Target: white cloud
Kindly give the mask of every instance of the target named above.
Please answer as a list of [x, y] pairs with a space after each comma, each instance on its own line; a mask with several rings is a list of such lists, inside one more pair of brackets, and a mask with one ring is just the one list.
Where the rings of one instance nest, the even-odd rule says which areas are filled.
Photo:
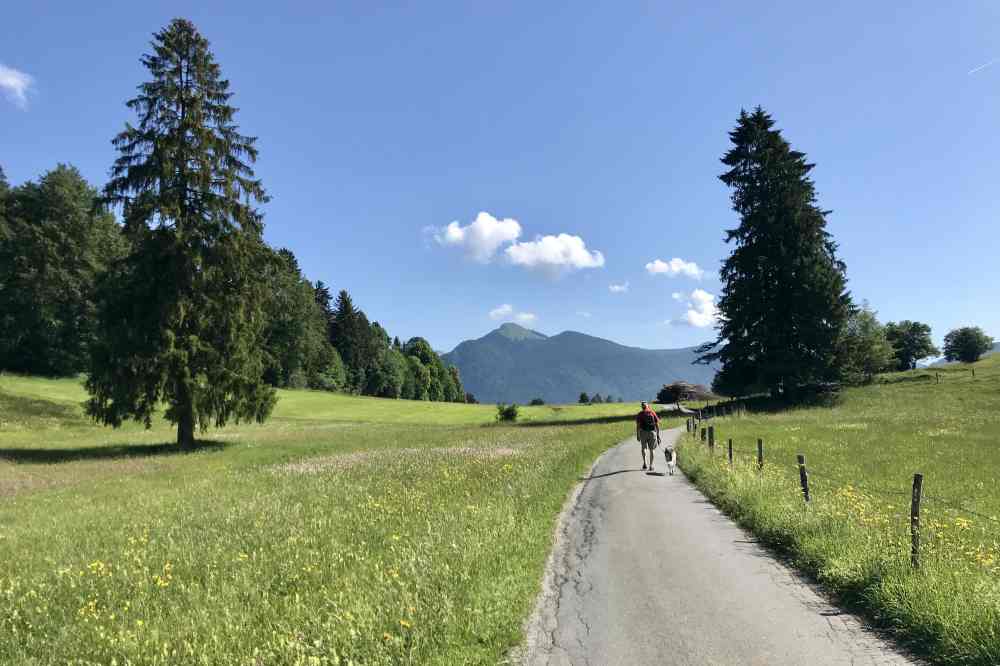
[[696, 279], [701, 279], [705, 272], [694, 262], [688, 262], [680, 258], [675, 257], [668, 262], [658, 259], [648, 263], [645, 266], [646, 271], [651, 275], [664, 274], [670, 277], [674, 277], [682, 275]]
[[591, 318], [593, 314], [587, 311], [579, 311], [578, 310], [577, 315], [586, 318]]
[[515, 312], [515, 308], [510, 304], [504, 303], [489, 311], [489, 317], [494, 320], [503, 320], [508, 321], [513, 320], [523, 324], [531, 324], [537, 320], [537, 315], [529, 312]]
[[671, 296], [672, 296], [673, 300], [677, 301], [681, 301], [683, 298], [683, 294], [680, 292], [673, 292]]
[[442, 245], [462, 247], [469, 258], [481, 263], [488, 263], [503, 244], [515, 241], [521, 234], [521, 226], [516, 220], [509, 218], [499, 220], [486, 212], [480, 212], [472, 223], [463, 227], [456, 220], [441, 228], [430, 227], [436, 242]]
[[699, 328], [704, 328], [714, 325], [718, 318], [718, 311], [715, 301], [715, 296], [701, 289], [695, 289], [690, 295], [687, 303], [688, 311], [678, 320], [671, 320], [666, 323], [684, 325]]
[[612, 293], [623, 293], [628, 291], [629, 287], [629, 282], [627, 281], [622, 284], [613, 284], [613, 283], [609, 285], [609, 291]]
[[513, 312], [513, 308], [511, 304], [502, 304], [489, 312], [489, 318], [496, 320], [503, 319], [509, 317]]
[[0, 89], [9, 100], [21, 109], [27, 109], [27, 93], [33, 84], [33, 79], [30, 75], [12, 68], [0, 64]]
[[605, 261], [602, 252], [588, 250], [582, 237], [562, 233], [558, 235], [537, 236], [533, 242], [516, 242], [506, 248], [505, 252], [509, 261], [513, 264], [533, 269], [538, 268], [557, 273], [561, 271], [602, 267]]

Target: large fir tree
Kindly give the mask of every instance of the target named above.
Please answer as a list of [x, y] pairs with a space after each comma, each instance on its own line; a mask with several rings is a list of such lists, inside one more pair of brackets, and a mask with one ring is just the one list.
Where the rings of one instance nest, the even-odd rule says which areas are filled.
[[116, 427], [129, 417], [150, 424], [154, 410], [164, 403], [166, 417], [176, 425], [179, 446], [192, 447], [195, 427], [221, 426], [231, 419], [264, 421], [273, 408], [276, 392], [263, 381], [264, 358], [261, 348], [264, 318], [265, 285], [258, 270], [263, 260], [262, 217], [255, 206], [267, 198], [250, 165], [258, 158], [254, 138], [239, 134], [228, 81], [223, 78], [207, 42], [191, 22], [177, 18], [153, 37], [152, 51], [141, 59], [151, 76], [127, 105], [137, 113], [138, 125], [128, 125], [112, 142], [120, 153], [105, 192], [109, 202], [121, 207], [126, 232], [134, 245], [130, 255], [111, 272], [104, 284], [99, 316], [100, 344], [95, 346], [87, 388], [90, 394], [86, 411], [97, 420]]
[[741, 219], [737, 228], [727, 231], [726, 242], [736, 244], [720, 273], [723, 285], [717, 341], [700, 349], [702, 362], [721, 361], [722, 367], [717, 385], [734, 394], [760, 388], [791, 395], [803, 384], [837, 378], [837, 347], [852, 306], [846, 287], [846, 266], [836, 256], [837, 246], [825, 228], [827, 212], [818, 207], [813, 181], [807, 176], [813, 167], [801, 152], [792, 150], [768, 114], [758, 107], [753, 113], [742, 112], [730, 138], [733, 145], [721, 161], [730, 169], [719, 177], [731, 190], [732, 207]]

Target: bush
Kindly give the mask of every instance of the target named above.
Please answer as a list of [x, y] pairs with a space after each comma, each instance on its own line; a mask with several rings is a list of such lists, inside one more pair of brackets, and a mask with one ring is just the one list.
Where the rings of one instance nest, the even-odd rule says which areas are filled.
[[517, 420], [519, 411], [517, 403], [511, 403], [509, 406], [502, 403], [497, 403], [497, 414], [496, 418], [497, 422], [514, 422]]
[[540, 398], [535, 398], [531, 400], [529, 404], [532, 406], [541, 406], [545, 404], [544, 400]]
[[960, 361], [966, 363], [972, 363], [978, 361], [980, 357], [991, 349], [994, 343], [993, 338], [985, 334], [980, 327], [963, 327], [949, 332], [944, 338], [944, 353], [947, 361]]

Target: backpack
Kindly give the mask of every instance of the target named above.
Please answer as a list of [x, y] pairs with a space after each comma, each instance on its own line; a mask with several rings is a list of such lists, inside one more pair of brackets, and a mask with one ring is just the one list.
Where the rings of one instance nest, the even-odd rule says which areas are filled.
[[639, 416], [640, 428], [645, 431], [653, 431], [656, 427], [656, 418], [655, 413], [650, 410], [643, 410]]

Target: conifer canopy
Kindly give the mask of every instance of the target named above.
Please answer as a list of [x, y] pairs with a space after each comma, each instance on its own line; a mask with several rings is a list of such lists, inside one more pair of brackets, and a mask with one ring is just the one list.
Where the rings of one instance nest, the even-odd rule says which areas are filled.
[[818, 206], [814, 185], [808, 175], [813, 166], [783, 138], [771, 117], [759, 107], [750, 114], [743, 110], [730, 136], [732, 147], [721, 160], [729, 169], [719, 177], [730, 188], [733, 210], [740, 216], [740, 224], [726, 233], [726, 241], [735, 245], [720, 272], [723, 287], [719, 305], [718, 339], [700, 349], [700, 362], [721, 361], [722, 367], [715, 385], [730, 394], [766, 389], [773, 394], [794, 394], [801, 385], [837, 379], [837, 347], [852, 306], [846, 286], [846, 266], [836, 255], [837, 246], [826, 229], [826, 212]]
[[98, 342], [92, 352], [87, 411], [94, 419], [116, 427], [126, 419], [142, 420], [149, 427], [154, 410], [165, 405], [165, 417], [178, 426], [177, 442], [182, 448], [194, 445], [194, 428], [221, 427], [231, 420], [265, 420], [275, 404], [275, 390], [263, 381], [264, 281], [258, 270], [265, 260], [261, 214], [255, 206], [267, 198], [251, 167], [258, 156], [254, 138], [239, 134], [229, 86], [203, 37], [190, 21], [177, 18], [152, 38], [152, 52], [141, 58], [151, 77], [126, 105], [136, 113], [137, 125], [128, 124], [112, 143], [119, 152], [105, 190], [106, 201], [122, 210], [124, 231], [133, 244], [129, 255], [112, 267], [103, 282], [98, 317]]

